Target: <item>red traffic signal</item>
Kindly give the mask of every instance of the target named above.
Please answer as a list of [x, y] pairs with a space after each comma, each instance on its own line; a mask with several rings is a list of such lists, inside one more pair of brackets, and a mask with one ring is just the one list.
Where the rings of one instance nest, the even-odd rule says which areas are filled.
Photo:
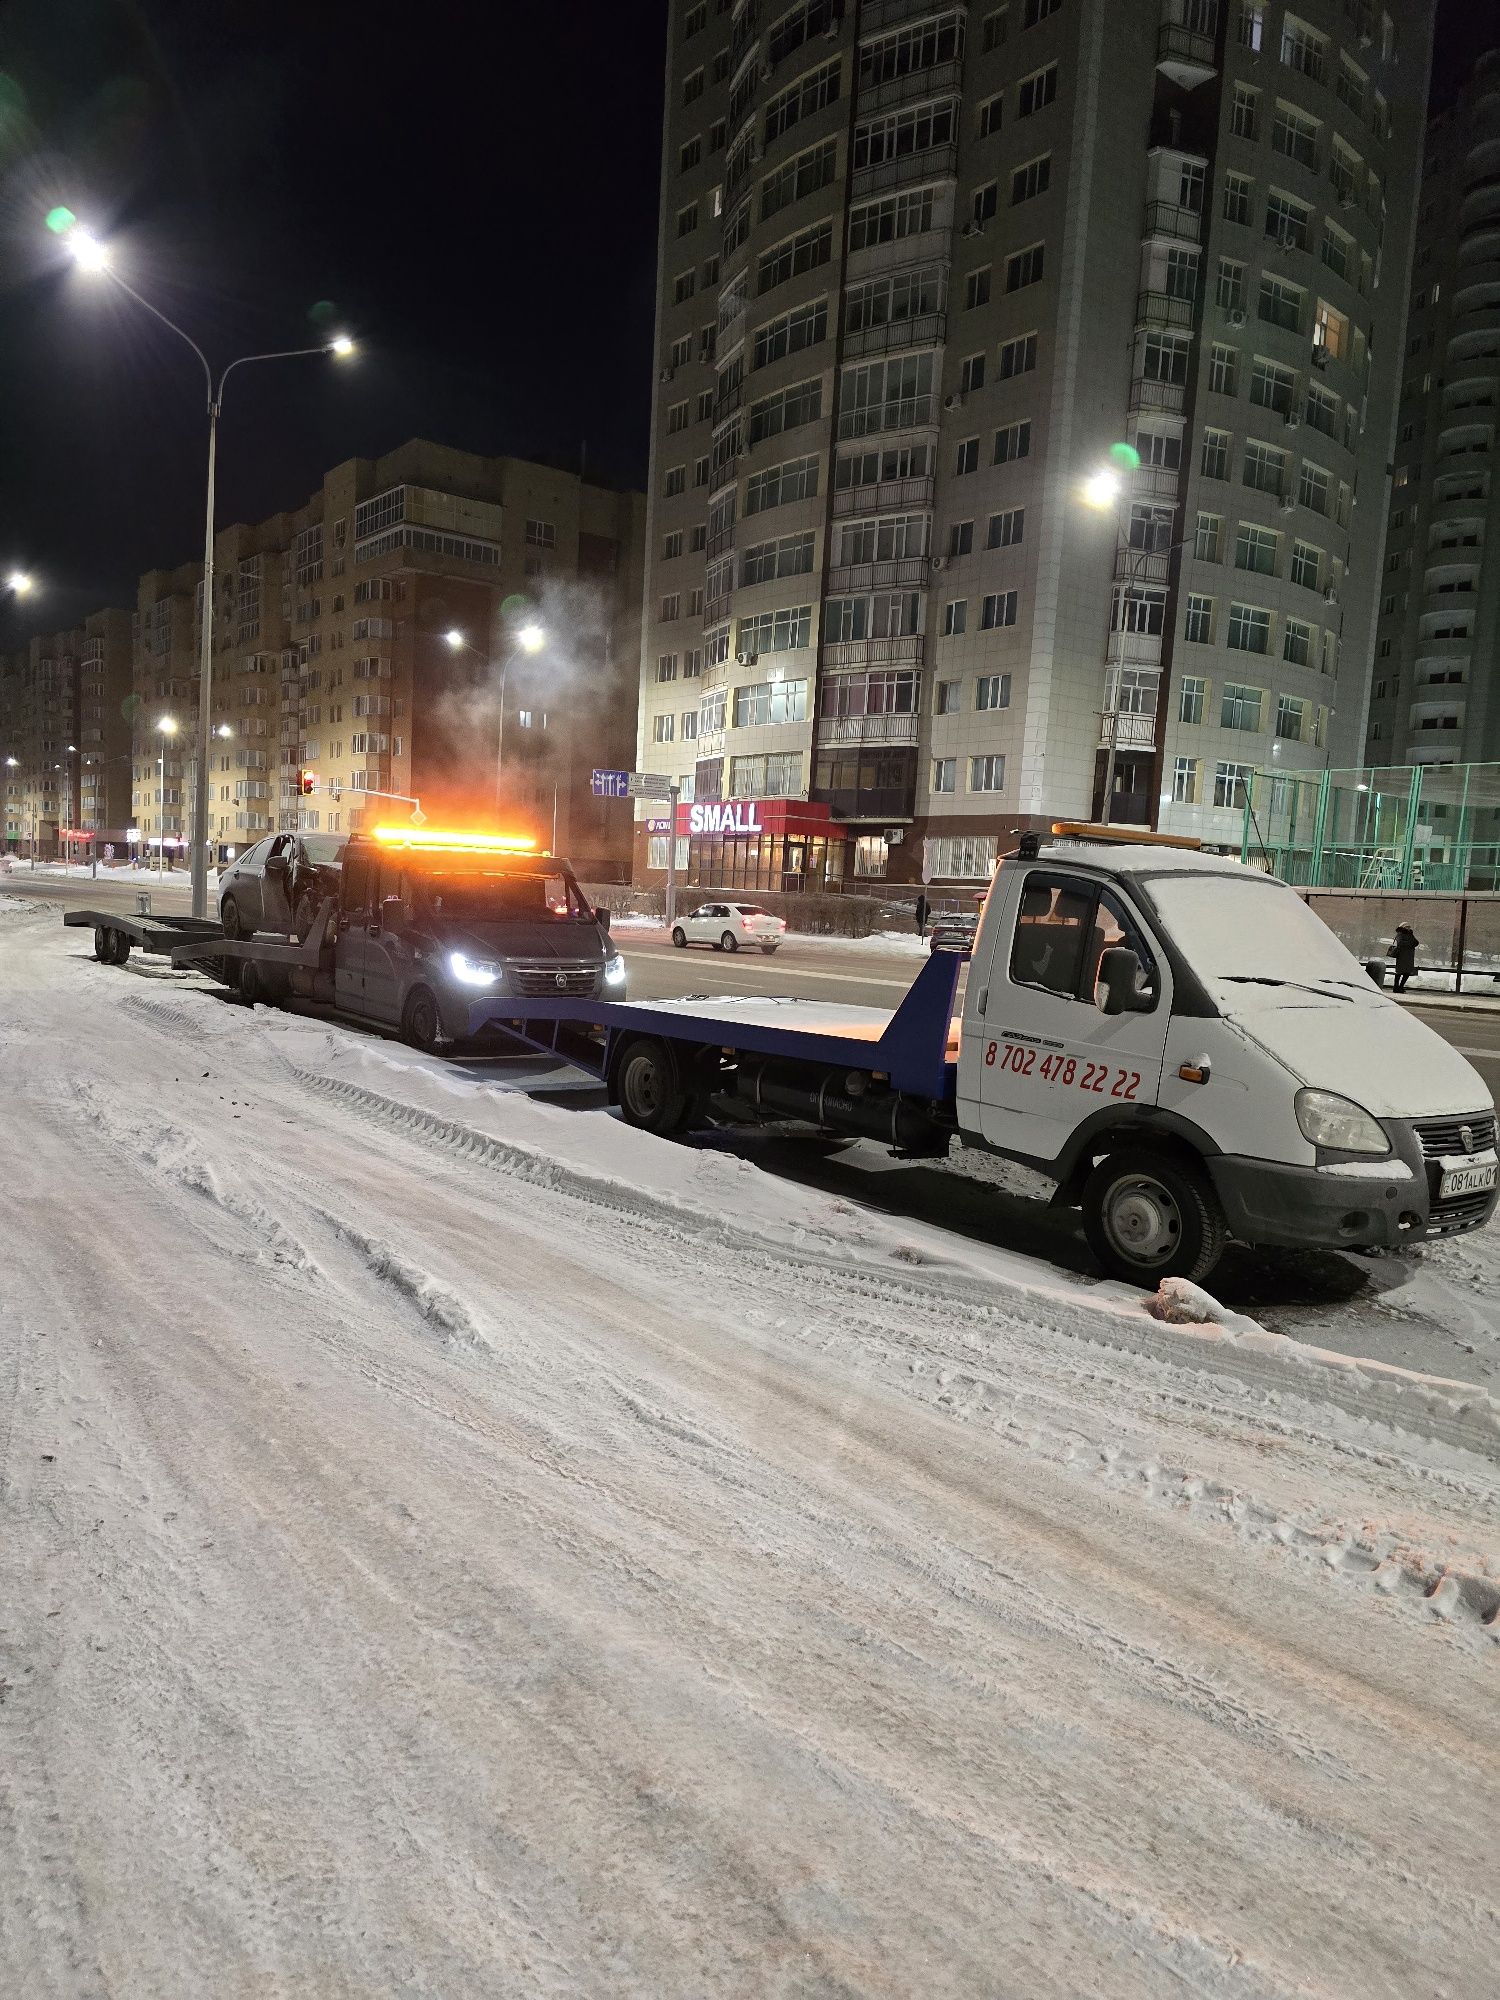
[[310, 772], [303, 770], [298, 772], [298, 789], [301, 796], [308, 796], [313, 794], [317, 791], [318, 781], [316, 775]]

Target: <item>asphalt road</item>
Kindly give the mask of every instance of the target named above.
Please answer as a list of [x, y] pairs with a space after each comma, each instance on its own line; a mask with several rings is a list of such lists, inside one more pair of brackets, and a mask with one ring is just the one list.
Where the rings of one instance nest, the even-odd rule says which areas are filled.
[[[887, 944], [790, 936], [772, 957], [756, 950], [727, 955], [702, 946], [675, 951], [664, 929], [621, 926], [616, 939], [628, 963], [630, 996], [641, 999], [688, 995], [765, 994], [822, 999], [894, 1009], [923, 963], [920, 953]], [[149, 886], [155, 911], [187, 913], [191, 898], [185, 878], [168, 876], [163, 884], [31, 876], [23, 868], [0, 878], [0, 893], [35, 895], [68, 907], [134, 911], [140, 887]], [[1425, 1007], [1417, 1000], [1411, 1010], [1472, 1061], [1500, 1101], [1500, 1005], [1493, 1009]]]

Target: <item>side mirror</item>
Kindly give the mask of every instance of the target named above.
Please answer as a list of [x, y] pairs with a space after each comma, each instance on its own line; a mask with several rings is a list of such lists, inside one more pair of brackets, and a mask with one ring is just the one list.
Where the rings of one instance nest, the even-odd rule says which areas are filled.
[[604, 930], [608, 931], [611, 923], [611, 912], [607, 907], [599, 906], [594, 909], [595, 919]]
[[268, 857], [264, 865], [265, 873], [269, 876], [277, 876], [284, 875], [288, 872], [289, 864], [287, 856], [282, 852]]
[[406, 912], [404, 902], [398, 897], [386, 897], [380, 905], [380, 918], [382, 929], [397, 935], [406, 929]]
[[1148, 1013], [1154, 1010], [1157, 997], [1153, 983], [1146, 981], [1138, 955], [1129, 946], [1116, 946], [1101, 953], [1096, 986], [1103, 989], [1100, 1008], [1107, 1017], [1132, 1012]]

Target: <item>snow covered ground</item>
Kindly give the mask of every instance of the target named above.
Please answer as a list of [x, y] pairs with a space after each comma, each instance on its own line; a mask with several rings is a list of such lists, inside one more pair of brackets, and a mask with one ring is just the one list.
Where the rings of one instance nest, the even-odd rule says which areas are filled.
[[[339, 1025], [234, 1005], [185, 981], [97, 967], [53, 911], [0, 892], [0, 1983], [27, 1995], [969, 1995], [1458, 1996], [1490, 1990], [1495, 1959], [1500, 1436], [1487, 1392], [1322, 1353], [1246, 1324], [1167, 1326], [1128, 1291], [776, 1178], [731, 1152], [670, 1145], [626, 1130], [560, 1074], [538, 1102], [483, 1065], [445, 1066]], [[1489, 1236], [1444, 1249], [1490, 1275], [1498, 1262]]]

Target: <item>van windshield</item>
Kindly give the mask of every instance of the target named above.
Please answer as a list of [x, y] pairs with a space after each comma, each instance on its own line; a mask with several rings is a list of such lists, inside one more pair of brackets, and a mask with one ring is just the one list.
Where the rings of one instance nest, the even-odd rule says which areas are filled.
[[572, 875], [554, 871], [519, 872], [512, 870], [485, 872], [466, 869], [461, 872], [423, 874], [417, 885], [418, 893], [434, 917], [464, 922], [549, 921], [594, 921], [593, 913]]
[[1291, 888], [1271, 880], [1215, 874], [1150, 877], [1142, 883], [1171, 935], [1201, 978], [1314, 987], [1320, 983], [1374, 990], [1358, 961]]

